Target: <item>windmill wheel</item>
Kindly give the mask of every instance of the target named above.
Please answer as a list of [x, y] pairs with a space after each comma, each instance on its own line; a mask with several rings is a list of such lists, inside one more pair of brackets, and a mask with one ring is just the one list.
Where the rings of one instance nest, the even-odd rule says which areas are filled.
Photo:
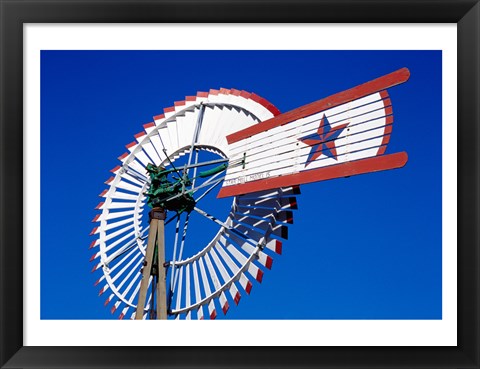
[[[253, 279], [261, 283], [264, 271], [271, 268], [274, 254], [281, 254], [281, 239], [287, 239], [287, 224], [292, 223], [293, 218], [291, 209], [296, 209], [297, 187], [275, 189], [234, 197], [229, 211], [225, 214], [212, 214], [204, 209], [202, 201], [222, 184], [225, 174], [210, 167], [217, 164], [242, 165], [242, 161], [228, 162], [234, 151], [227, 143], [226, 135], [270, 118], [280, 113], [272, 104], [257, 95], [233, 89], [221, 89], [186, 97], [172, 107], [164, 109], [164, 114], [154, 117], [154, 122], [144, 125], [144, 130], [135, 136], [135, 141], [127, 145], [128, 152], [119, 157], [121, 164], [111, 171], [115, 174], [105, 182], [109, 187], [99, 195], [105, 199], [96, 208], [101, 212], [92, 220], [98, 224], [91, 233], [97, 238], [89, 246], [98, 250], [90, 260], [96, 262], [92, 271], [102, 271], [102, 275], [94, 285], [101, 285], [100, 294], [109, 293], [105, 305], [111, 305], [111, 313], [120, 312], [119, 319], [134, 317], [140, 285], [142, 264], [144, 259], [148, 231], [147, 198], [150, 182], [145, 168], [149, 163], [171, 169], [181, 175], [188, 173], [190, 180], [190, 192], [195, 200], [194, 208], [183, 212], [168, 212], [165, 233], [170, 234], [171, 244], [166, 240], [165, 250], [168, 262], [167, 286], [169, 290], [169, 317], [191, 319], [216, 318], [219, 308], [225, 315], [231, 303], [238, 304], [243, 293], [250, 294]], [[204, 245], [191, 247], [194, 237], [187, 237], [191, 214], [197, 214], [215, 224], [218, 230], [212, 239]], [[154, 317], [154, 278], [150, 277], [146, 304], [143, 319]]]

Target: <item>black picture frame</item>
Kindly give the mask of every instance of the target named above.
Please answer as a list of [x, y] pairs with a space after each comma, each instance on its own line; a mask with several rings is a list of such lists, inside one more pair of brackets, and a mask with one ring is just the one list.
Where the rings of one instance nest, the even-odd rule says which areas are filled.
[[[480, 368], [479, 315], [479, 241], [478, 222], [480, 98], [479, 94], [480, 44], [480, 6], [477, 0], [385, 0], [381, 1], [355, 0], [300, 1], [263, 0], [252, 2], [217, 0], [178, 1], [170, 0], [108, 1], [0, 0], [1, 27], [0, 128], [0, 201], [0, 364], [2, 368], [241, 368], [302, 368], [306, 367], [331, 368]], [[23, 23], [145, 23], [179, 22], [186, 23], [289, 23], [293, 22], [310, 23], [457, 23], [458, 29], [458, 309], [458, 345], [454, 347], [141, 347], [23, 347], [23, 338], [23, 212], [29, 210], [23, 199]]]

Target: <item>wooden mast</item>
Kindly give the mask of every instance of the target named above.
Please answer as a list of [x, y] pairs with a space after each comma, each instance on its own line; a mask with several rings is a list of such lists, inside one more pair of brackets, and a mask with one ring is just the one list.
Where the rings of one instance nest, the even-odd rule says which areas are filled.
[[165, 210], [158, 207], [151, 210], [149, 214], [150, 222], [150, 226], [147, 245], [143, 267], [142, 277], [135, 317], [136, 320], [142, 320], [143, 318], [149, 281], [152, 271], [152, 267], [154, 263], [155, 246], [157, 246], [158, 263], [157, 300], [157, 319], [167, 320], [166, 284], [165, 257], [164, 226]]

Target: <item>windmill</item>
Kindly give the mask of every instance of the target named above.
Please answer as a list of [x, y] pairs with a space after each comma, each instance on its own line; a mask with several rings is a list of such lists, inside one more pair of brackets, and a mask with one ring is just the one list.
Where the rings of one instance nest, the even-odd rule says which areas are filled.
[[[218, 309], [226, 314], [231, 304], [238, 304], [242, 295], [251, 293], [252, 279], [262, 282], [263, 272], [271, 268], [274, 255], [281, 253], [283, 240], [288, 236], [287, 226], [293, 222], [293, 210], [297, 209], [296, 197], [302, 184], [403, 167], [407, 160], [407, 153], [385, 154], [392, 130], [393, 112], [387, 89], [407, 81], [409, 77], [409, 70], [404, 68], [390, 74], [282, 114], [274, 105], [256, 94], [234, 89], [211, 90], [187, 97], [153, 118], [127, 147], [128, 152], [119, 157], [121, 164], [112, 170], [113, 176], [106, 181], [108, 188], [99, 195], [105, 199], [95, 208], [101, 211], [92, 221], [99, 224], [90, 233], [96, 237], [89, 247], [97, 249], [90, 260], [95, 262], [93, 271], [102, 270], [102, 275], [94, 285], [101, 285], [100, 295], [107, 294], [105, 305], [111, 305], [112, 314], [119, 311], [119, 318], [144, 319], [193, 319], [216, 318]], [[186, 244], [189, 222], [194, 212], [217, 226], [218, 231], [211, 241], [192, 252]], [[219, 187], [217, 198], [233, 198], [230, 210], [223, 219], [204, 210], [202, 200]], [[171, 227], [173, 245], [166, 245], [164, 232]], [[166, 261], [165, 252], [171, 254], [171, 259]]]

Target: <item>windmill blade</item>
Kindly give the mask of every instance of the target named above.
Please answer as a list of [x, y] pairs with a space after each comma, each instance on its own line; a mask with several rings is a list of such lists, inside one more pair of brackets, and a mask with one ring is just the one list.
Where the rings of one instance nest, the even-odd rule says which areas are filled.
[[141, 146], [144, 151], [150, 160], [150, 163], [157, 165], [157, 166], [161, 164], [162, 160], [156, 150], [151, 141], [147, 135], [146, 131], [142, 131], [134, 136], [137, 141]]
[[[231, 278], [233, 280], [238, 280], [240, 284], [247, 294], [249, 294], [251, 290], [252, 286], [251, 282], [247, 278], [240, 267], [234, 262], [231, 256], [227, 252], [224, 245], [218, 243], [215, 247], [215, 251], [217, 252], [219, 257], [225, 264], [231, 272], [235, 277]], [[240, 299], [240, 296], [235, 295], [235, 299]]]
[[195, 128], [198, 117], [200, 113], [200, 109], [198, 108], [191, 111], [186, 111], [184, 115], [178, 116], [176, 120], [177, 126], [181, 131], [181, 134], [177, 137], [179, 137], [179, 145], [178, 143], [179, 148], [186, 148], [190, 146], [192, 142], [192, 138], [194, 135]]
[[282, 197], [290, 195], [299, 195], [301, 192], [299, 186], [291, 186], [293, 187], [288, 187], [271, 189], [263, 191], [258, 191], [254, 193], [244, 194], [238, 196], [238, 199], [254, 199], [254, 200], [258, 199], [276, 197]]
[[[215, 250], [215, 248], [214, 247], [211, 251], [212, 261], [218, 269], [223, 279], [223, 282], [226, 283], [231, 279], [231, 276], [227, 271], [225, 267], [220, 260], [220, 259]], [[240, 301], [240, 295], [234, 283], [232, 283], [229, 289], [228, 289], [230, 294], [236, 305], [238, 305], [239, 299]], [[228, 308], [229, 307], [222, 304], [222, 309], [225, 315]]]
[[235, 221], [234, 225], [234, 229], [239, 231], [245, 235], [251, 238], [258, 238], [267, 231], [270, 235], [274, 235], [277, 238], [288, 239], [288, 228], [283, 225], [278, 225], [272, 226], [271, 223], [261, 223], [253, 225], [248, 223], [240, 222]]
[[[220, 282], [216, 272], [213, 266], [208, 252], [205, 256], [205, 264], [206, 264], [209, 275], [214, 287], [217, 291], [221, 291], [220, 296], [220, 302], [222, 307], [222, 311], [226, 312], [228, 309], [226, 305], [226, 299]], [[216, 317], [216, 313], [215, 316], [213, 317]]]
[[[135, 200], [135, 202], [138, 198], [138, 194], [136, 195], [131, 194], [121, 191], [116, 190], [111, 192], [110, 196], [112, 199], [129, 200]], [[106, 189], [103, 193], [99, 195], [102, 196], [102, 197], [106, 195], [107, 191]]]
[[224, 183], [217, 197], [226, 197], [277, 188], [402, 167], [407, 161], [406, 153], [384, 155], [392, 130], [393, 119], [391, 102], [386, 89], [407, 81], [410, 75], [408, 69], [404, 68], [356, 87], [306, 105], [231, 134], [227, 138], [231, 154], [230, 160], [244, 160], [243, 166], [230, 166], [227, 171]]
[[282, 224], [293, 224], [293, 211], [283, 211], [277, 212], [273, 214], [267, 210], [261, 209], [265, 216], [257, 213], [260, 212], [256, 209], [249, 209], [244, 213], [234, 213], [238, 216], [235, 220], [241, 223], [245, 223], [255, 228], [264, 228], [266, 224], [270, 224], [273, 217], [275, 225]]
[[128, 150], [131, 153], [135, 153], [135, 158], [140, 164], [142, 168], [145, 168], [147, 164], [151, 162], [151, 160], [143, 149], [143, 146], [138, 144], [137, 141], [132, 141], [132, 142], [125, 146]]
[[[198, 262], [200, 269], [201, 278], [204, 289], [207, 296], [211, 296], [212, 294], [210, 283], [208, 279], [204, 264], [204, 258], [199, 258]], [[210, 301], [208, 305], [208, 309], [211, 320], [213, 315], [213, 320], [216, 316], [215, 308], [213, 302], [214, 301]]]
[[152, 144], [153, 147], [156, 152], [156, 153], [160, 159], [161, 164], [162, 163], [166, 160], [166, 156], [164, 151], [163, 150], [163, 145], [160, 137], [156, 128], [156, 122], [161, 122], [164, 120], [161, 118], [156, 121], [148, 123], [143, 126], [145, 132], [148, 136], [148, 138]]
[[[195, 299], [195, 303], [199, 303], [202, 300], [200, 287], [198, 270], [197, 265], [197, 261], [194, 261], [192, 265], [193, 278], [194, 282]], [[203, 319], [203, 308], [199, 305], [197, 312], [197, 317], [200, 321], [201, 320]]]
[[[188, 306], [191, 304], [191, 279], [190, 281], [191, 275], [190, 268], [190, 264], [187, 264], [185, 268], [185, 277], [186, 281], [185, 286], [185, 305]], [[190, 320], [191, 318], [191, 311], [188, 311], [185, 318], [186, 320]]]

